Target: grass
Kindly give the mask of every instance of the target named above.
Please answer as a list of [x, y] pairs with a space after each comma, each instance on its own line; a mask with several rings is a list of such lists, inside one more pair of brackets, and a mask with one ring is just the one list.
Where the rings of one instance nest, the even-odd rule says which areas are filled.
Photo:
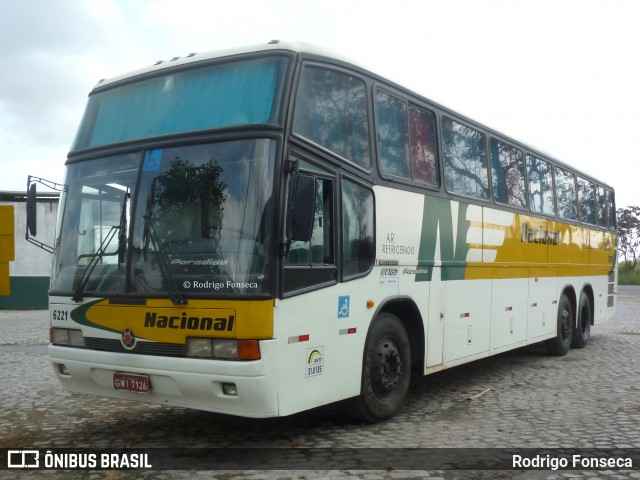
[[620, 262], [619, 266], [618, 277], [618, 283], [621, 285], [640, 285], [640, 264], [636, 265], [634, 270], [632, 262]]

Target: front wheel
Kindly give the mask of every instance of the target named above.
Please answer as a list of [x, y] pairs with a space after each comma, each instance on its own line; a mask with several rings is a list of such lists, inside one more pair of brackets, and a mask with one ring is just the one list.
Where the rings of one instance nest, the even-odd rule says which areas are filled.
[[367, 336], [364, 353], [360, 395], [351, 400], [351, 411], [356, 418], [372, 423], [388, 419], [398, 411], [408, 391], [410, 379], [411, 357], [409, 340], [405, 329], [401, 321], [394, 315], [385, 312], [375, 319]]
[[570, 349], [572, 341], [574, 318], [572, 306], [568, 297], [564, 294], [562, 294], [558, 305], [557, 326], [557, 336], [546, 341], [546, 346], [549, 353], [556, 356], [563, 356], [567, 354]]
[[587, 344], [590, 337], [590, 331], [592, 316], [592, 307], [589, 298], [583, 291], [580, 296], [580, 300], [578, 306], [578, 316], [576, 328], [574, 329], [572, 339], [572, 347], [577, 348], [584, 348]]

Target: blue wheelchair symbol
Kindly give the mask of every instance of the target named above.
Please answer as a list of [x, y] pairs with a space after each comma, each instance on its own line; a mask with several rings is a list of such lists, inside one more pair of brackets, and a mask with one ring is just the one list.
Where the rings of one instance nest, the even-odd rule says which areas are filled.
[[155, 150], [147, 151], [144, 158], [143, 171], [148, 172], [158, 171], [161, 165], [162, 159], [163, 149], [157, 149]]
[[338, 299], [338, 319], [347, 318], [349, 318], [350, 300], [350, 296], [340, 296]]

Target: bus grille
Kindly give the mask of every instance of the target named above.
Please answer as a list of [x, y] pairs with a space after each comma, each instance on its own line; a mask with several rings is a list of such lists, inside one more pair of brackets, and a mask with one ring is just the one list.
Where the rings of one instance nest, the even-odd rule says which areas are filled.
[[85, 349], [121, 353], [126, 353], [142, 355], [164, 356], [171, 357], [186, 357], [186, 346], [184, 345], [165, 343], [138, 341], [134, 350], [126, 350], [119, 340], [105, 339], [85, 337]]

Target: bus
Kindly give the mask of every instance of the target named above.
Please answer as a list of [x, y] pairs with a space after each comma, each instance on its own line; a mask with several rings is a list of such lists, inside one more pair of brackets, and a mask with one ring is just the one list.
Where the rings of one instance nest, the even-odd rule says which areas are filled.
[[178, 57], [95, 85], [68, 157], [56, 231], [50, 292], [50, 358], [56, 377], [67, 391], [250, 417], [285, 416], [335, 402], [366, 422], [384, 421], [398, 412], [408, 391], [411, 374], [424, 375], [542, 341], [553, 356], [587, 345], [592, 328], [614, 314], [617, 276], [614, 188], [540, 151], [459, 114], [313, 45], [275, 42], [256, 47]]

